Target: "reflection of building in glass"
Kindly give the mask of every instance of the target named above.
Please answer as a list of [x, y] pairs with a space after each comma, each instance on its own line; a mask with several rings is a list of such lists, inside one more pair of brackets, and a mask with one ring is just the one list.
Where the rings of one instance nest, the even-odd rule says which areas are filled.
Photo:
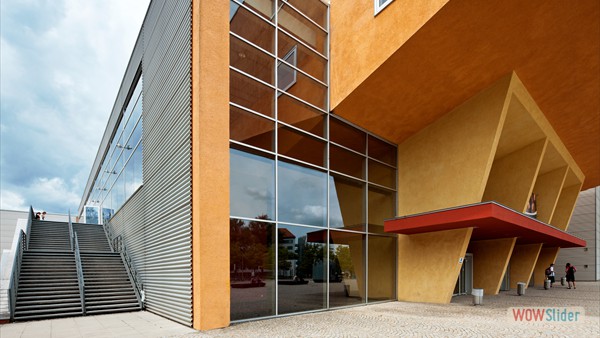
[[[585, 74], [597, 74], [597, 37], [598, 4], [567, 8], [551, 3], [541, 12], [534, 3], [512, 0], [473, 7], [461, 1], [444, 1], [426, 6], [418, 1], [386, 1], [368, 2], [305, 0], [229, 0], [229, 7], [209, 0], [178, 1], [153, 0], [131, 57], [81, 203], [80, 217], [85, 206], [102, 207], [102, 220], [115, 236], [120, 235], [144, 284], [147, 310], [200, 329], [222, 327], [238, 321], [394, 300], [449, 303], [455, 289], [480, 288], [495, 295], [502, 285], [515, 288], [517, 281], [541, 281], [544, 267], [556, 258], [560, 248], [586, 246], [582, 240], [565, 233], [579, 190], [600, 185], [597, 101], [592, 99], [598, 84]], [[523, 216], [530, 194], [537, 195], [537, 220]], [[535, 16], [537, 22], [555, 30], [534, 30], [527, 18]], [[564, 50], [581, 61], [574, 67]]]

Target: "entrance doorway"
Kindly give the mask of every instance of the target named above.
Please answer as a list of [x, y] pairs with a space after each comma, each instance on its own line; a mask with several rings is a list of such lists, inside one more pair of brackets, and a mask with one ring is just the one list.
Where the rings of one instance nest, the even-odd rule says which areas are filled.
[[473, 253], [467, 253], [464, 258], [457, 282], [454, 291], [454, 295], [460, 295], [469, 294], [472, 292], [473, 284]]

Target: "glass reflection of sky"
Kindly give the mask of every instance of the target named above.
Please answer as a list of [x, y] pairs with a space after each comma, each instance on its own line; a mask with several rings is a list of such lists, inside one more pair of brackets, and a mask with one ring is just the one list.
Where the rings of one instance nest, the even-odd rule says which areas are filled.
[[232, 216], [254, 218], [261, 215], [268, 215], [269, 219], [275, 219], [275, 199], [274, 160], [234, 149], [230, 149], [230, 169], [231, 173], [230, 194], [230, 211]]
[[326, 202], [327, 194], [327, 186], [326, 173], [300, 166], [284, 162], [279, 162], [279, 221], [320, 226], [326, 226], [327, 208]]

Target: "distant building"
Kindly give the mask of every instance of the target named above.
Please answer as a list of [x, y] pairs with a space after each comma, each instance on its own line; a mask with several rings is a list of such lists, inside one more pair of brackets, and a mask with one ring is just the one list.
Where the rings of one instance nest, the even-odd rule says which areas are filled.
[[596, 187], [581, 192], [579, 196], [569, 224], [568, 232], [583, 239], [587, 242], [587, 246], [582, 248], [569, 248], [561, 249], [555, 263], [558, 277], [564, 275], [563, 271], [566, 263], [570, 263], [576, 267], [576, 280], [600, 280], [600, 187]]

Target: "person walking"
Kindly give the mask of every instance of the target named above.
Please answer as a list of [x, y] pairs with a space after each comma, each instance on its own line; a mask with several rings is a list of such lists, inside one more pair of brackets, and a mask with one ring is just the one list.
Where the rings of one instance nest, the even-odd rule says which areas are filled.
[[553, 263], [551, 264], [550, 265], [548, 269], [549, 269], [548, 279], [550, 280], [550, 285], [552, 288], [555, 281], [555, 276], [554, 265]]
[[570, 264], [571, 263], [567, 263], [565, 268], [566, 278], [566, 279], [568, 283], [568, 289], [571, 289], [571, 282], [573, 286], [573, 289], [576, 289], [575, 280], [575, 274], [576, 270], [575, 266]]

